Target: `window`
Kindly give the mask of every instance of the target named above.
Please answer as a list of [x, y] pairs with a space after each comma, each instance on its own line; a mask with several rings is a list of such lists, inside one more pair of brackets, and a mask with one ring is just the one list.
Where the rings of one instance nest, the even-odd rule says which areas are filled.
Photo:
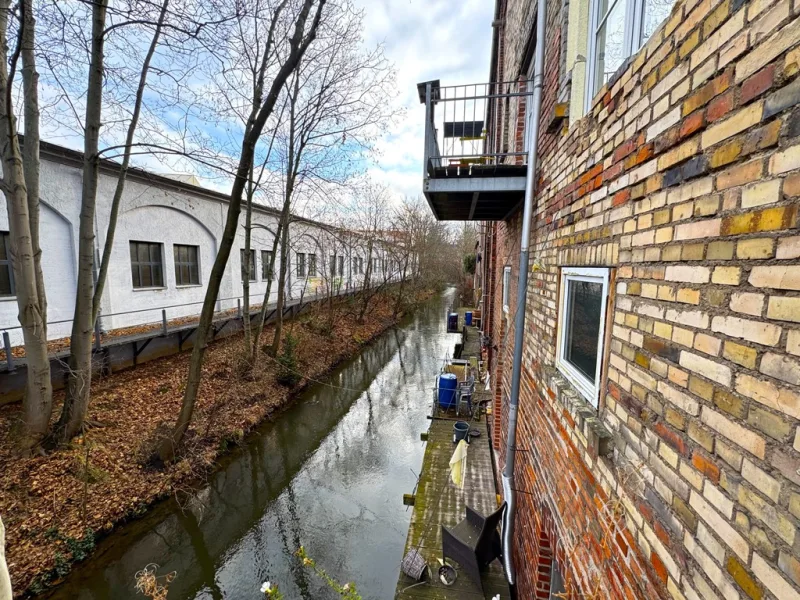
[[305, 253], [296, 253], [296, 273], [298, 277], [305, 277], [306, 273], [306, 265], [305, 261], [306, 257]]
[[153, 288], [164, 287], [163, 282], [163, 273], [162, 244], [158, 243], [135, 241], [130, 241], [130, 252], [133, 288]]
[[245, 277], [249, 277], [249, 281], [256, 281], [256, 257], [254, 248], [250, 250], [249, 265], [249, 270], [248, 267], [248, 262], [245, 257], [246, 256], [244, 248], [240, 251], [241, 271], [242, 281], [245, 281]]
[[13, 268], [11, 258], [11, 245], [9, 232], [0, 232], [0, 296], [13, 296], [15, 293], [14, 285]]
[[503, 308], [504, 312], [508, 313], [509, 311], [510, 277], [511, 273], [511, 266], [506, 266], [503, 271], [502, 290], [502, 296]]
[[180, 286], [195, 285], [200, 285], [198, 254], [199, 247], [192, 245], [181, 245], [173, 244], [176, 285]]
[[353, 257], [352, 272], [353, 275], [358, 274], [358, 259], [357, 257]]
[[344, 256], [339, 255], [341, 256], [338, 256], [338, 274], [341, 278], [344, 274]]
[[598, 402], [599, 380], [601, 371], [609, 275], [609, 270], [600, 268], [563, 268], [561, 275], [557, 354], [557, 366], [564, 375], [589, 402], [597, 408]]
[[592, 0], [590, 16], [589, 63], [587, 82], [587, 113], [590, 107], [592, 99], [599, 90], [615, 73], [629, 56], [637, 52], [671, 11], [673, 0]]
[[262, 279], [266, 281], [273, 279], [274, 275], [272, 265], [273, 251], [267, 251], [261, 250], [262, 266]]
[[308, 277], [317, 277], [316, 254], [307, 254], [308, 262]]
[[364, 262], [363, 257], [359, 257], [359, 260], [358, 258], [359, 265], [358, 270], [359, 274], [363, 274], [364, 272]]

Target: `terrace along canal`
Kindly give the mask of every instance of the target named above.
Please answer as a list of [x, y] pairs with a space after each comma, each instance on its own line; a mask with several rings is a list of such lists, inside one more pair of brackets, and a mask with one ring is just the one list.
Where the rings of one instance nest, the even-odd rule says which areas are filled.
[[164, 501], [142, 519], [121, 528], [100, 543], [94, 555], [76, 568], [48, 598], [63, 600], [113, 600], [144, 598], [135, 591], [135, 574], [149, 564], [158, 564], [158, 574], [177, 573], [169, 588], [169, 599], [262, 599], [259, 589], [263, 581], [277, 583], [286, 599], [317, 600], [335, 596], [293, 555], [300, 545], [338, 581], [354, 581], [365, 599], [393, 598], [411, 512], [402, 505], [402, 493], [412, 491], [424, 451], [419, 432], [425, 431], [435, 377], [446, 351], [451, 353], [457, 337], [446, 333], [445, 311], [452, 301], [454, 290], [450, 288], [331, 373], [328, 385], [313, 384], [273, 423], [265, 424], [211, 476], [209, 482], [180, 507], [175, 500]]

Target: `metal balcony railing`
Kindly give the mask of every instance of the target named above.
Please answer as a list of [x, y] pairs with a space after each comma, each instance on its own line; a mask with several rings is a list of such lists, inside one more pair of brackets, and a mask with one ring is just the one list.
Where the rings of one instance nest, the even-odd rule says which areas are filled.
[[498, 82], [440, 87], [439, 80], [417, 84], [420, 101], [426, 105], [424, 153], [424, 177], [434, 176], [435, 170], [442, 167], [454, 167], [471, 169], [477, 165], [524, 164], [527, 156], [525, 149], [516, 147], [516, 138], [512, 136], [510, 147], [503, 147], [509, 143], [502, 139], [503, 128], [511, 122], [510, 116], [524, 114], [520, 109], [520, 105], [531, 92], [532, 84], [528, 81]]

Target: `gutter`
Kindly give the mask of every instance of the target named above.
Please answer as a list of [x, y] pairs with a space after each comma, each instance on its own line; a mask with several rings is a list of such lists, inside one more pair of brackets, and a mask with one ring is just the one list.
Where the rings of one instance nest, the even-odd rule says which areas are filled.
[[502, 476], [503, 495], [507, 505], [502, 526], [503, 560], [507, 581], [514, 586], [515, 580], [512, 552], [516, 510], [516, 502], [514, 486], [514, 472], [516, 453], [516, 434], [518, 414], [523, 340], [524, 340], [525, 312], [528, 282], [530, 233], [533, 207], [534, 202], [538, 151], [538, 142], [542, 89], [545, 41], [546, 13], [546, 0], [538, 0], [536, 23], [536, 43], [530, 128], [528, 135], [528, 158], [520, 249], [517, 301], [515, 316], [515, 332], [511, 390], [508, 423], [506, 461]]

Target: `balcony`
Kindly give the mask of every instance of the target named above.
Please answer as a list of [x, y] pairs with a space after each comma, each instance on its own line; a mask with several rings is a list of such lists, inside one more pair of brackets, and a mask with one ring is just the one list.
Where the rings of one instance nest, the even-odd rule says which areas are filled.
[[437, 220], [460, 220], [493, 221], [506, 219], [520, 206], [524, 198], [527, 164], [527, 153], [521, 143], [510, 149], [496, 130], [502, 131], [502, 124], [510, 122], [509, 116], [524, 114], [524, 105], [520, 106], [531, 92], [527, 82], [488, 83], [443, 87], [436, 80], [417, 84], [421, 103], [426, 107], [424, 153], [423, 192]]

